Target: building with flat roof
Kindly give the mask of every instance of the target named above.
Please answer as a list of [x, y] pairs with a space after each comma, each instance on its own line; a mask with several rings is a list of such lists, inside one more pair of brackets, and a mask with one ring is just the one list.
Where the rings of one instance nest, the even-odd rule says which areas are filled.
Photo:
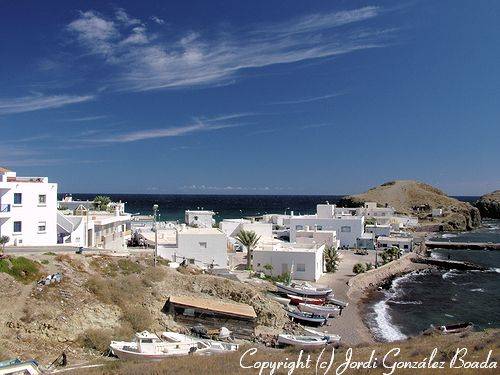
[[6, 245], [25, 246], [42, 246], [53, 245], [57, 243], [57, 184], [49, 182], [48, 177], [19, 177], [16, 172], [0, 167], [0, 236], [9, 236], [9, 241]]
[[215, 220], [212, 217], [216, 214], [212, 211], [208, 210], [185, 210], [185, 224], [194, 227], [207, 228], [211, 228], [215, 224]]

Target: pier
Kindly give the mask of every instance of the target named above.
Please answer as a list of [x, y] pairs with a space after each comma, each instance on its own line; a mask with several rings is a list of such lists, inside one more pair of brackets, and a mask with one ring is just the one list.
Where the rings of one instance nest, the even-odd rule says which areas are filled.
[[426, 241], [425, 246], [429, 249], [439, 248], [448, 249], [461, 249], [490, 250], [500, 250], [500, 243], [486, 242], [464, 242], [442, 241]]

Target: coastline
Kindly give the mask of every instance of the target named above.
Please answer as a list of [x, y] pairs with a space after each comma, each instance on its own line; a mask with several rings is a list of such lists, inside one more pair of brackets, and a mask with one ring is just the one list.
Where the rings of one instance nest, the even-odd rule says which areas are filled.
[[338, 334], [342, 337], [342, 342], [348, 345], [372, 344], [378, 341], [365, 320], [367, 306], [373, 299], [373, 294], [379, 286], [405, 274], [418, 270], [430, 268], [430, 266], [413, 262], [412, 259], [418, 256], [415, 252], [403, 255], [400, 259], [358, 275], [352, 273], [352, 266], [358, 262], [367, 262], [372, 260], [373, 254], [365, 256], [359, 256], [347, 251], [340, 251], [341, 261], [337, 272], [325, 275], [319, 283], [326, 284], [334, 290], [335, 298], [346, 301], [349, 303], [340, 316], [334, 319], [331, 325], [327, 327], [327, 332]]

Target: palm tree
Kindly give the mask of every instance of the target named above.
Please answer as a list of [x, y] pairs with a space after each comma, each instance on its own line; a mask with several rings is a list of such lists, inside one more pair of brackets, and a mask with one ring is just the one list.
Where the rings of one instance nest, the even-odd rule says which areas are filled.
[[109, 203], [111, 203], [111, 201], [110, 197], [104, 196], [98, 195], [100, 196], [96, 196], [93, 201], [93, 204], [95, 208], [101, 211], [106, 210]]
[[255, 232], [253, 231], [247, 231], [243, 230], [242, 229], [236, 237], [236, 238], [241, 244], [247, 248], [247, 269], [250, 270], [252, 265], [252, 253], [260, 238], [260, 236], [257, 236]]
[[326, 246], [324, 252], [324, 259], [327, 273], [328, 272], [333, 272], [337, 271], [340, 260], [339, 255], [336, 249], [332, 246]]

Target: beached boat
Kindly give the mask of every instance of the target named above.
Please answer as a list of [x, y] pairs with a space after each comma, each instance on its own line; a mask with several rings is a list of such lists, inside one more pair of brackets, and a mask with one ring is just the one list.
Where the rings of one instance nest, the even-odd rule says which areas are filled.
[[316, 304], [306, 303], [299, 303], [298, 307], [300, 311], [305, 312], [307, 312], [322, 316], [328, 318], [332, 316], [336, 313], [339, 312], [340, 308], [336, 306], [321, 306]]
[[348, 303], [337, 299], [333, 298], [333, 296], [330, 296], [326, 298], [326, 302], [332, 304], [336, 305], [342, 308], [344, 308], [348, 306]]
[[273, 293], [267, 293], [267, 296], [277, 302], [285, 306], [287, 306], [289, 305], [291, 301], [290, 298], [282, 297]]
[[240, 345], [230, 342], [226, 342], [209, 339], [199, 338], [178, 333], [172, 332], [162, 332], [160, 337], [165, 341], [173, 343], [180, 342], [192, 342], [196, 343], [197, 347], [196, 354], [202, 354], [206, 355], [223, 353], [233, 351], [237, 351]]
[[7, 360], [0, 362], [0, 374], [19, 374], [36, 375], [43, 374], [38, 364], [35, 360], [23, 361], [17, 358], [13, 359]]
[[299, 346], [301, 347], [316, 348], [321, 347], [327, 345], [327, 340], [323, 338], [316, 336], [302, 336], [286, 334], [278, 334], [278, 344], [285, 345]]
[[298, 321], [304, 324], [319, 325], [321, 326], [327, 323], [327, 318], [313, 314], [299, 311], [287, 311], [288, 316], [289, 316], [292, 321]]
[[306, 303], [318, 305], [323, 305], [325, 302], [325, 300], [321, 298], [312, 298], [304, 297], [288, 294], [287, 296], [290, 300], [290, 304], [293, 305], [298, 305], [301, 303]]
[[341, 336], [334, 334], [326, 332], [321, 332], [308, 327], [301, 327], [307, 332], [315, 336], [321, 337], [327, 340], [327, 343], [335, 343], [340, 341], [341, 340]]
[[157, 335], [146, 331], [135, 334], [134, 341], [129, 342], [125, 341], [111, 341], [110, 348], [113, 354], [117, 356], [118, 358], [127, 360], [129, 359], [155, 361], [161, 360], [170, 356], [185, 355], [192, 353], [198, 350], [198, 346], [196, 340], [170, 341], [161, 340]]
[[332, 293], [332, 289], [324, 287], [314, 287], [306, 283], [292, 283], [288, 285], [278, 282], [276, 284], [279, 292], [287, 294], [292, 294], [301, 296], [320, 297], [325, 297]]
[[443, 334], [449, 334], [462, 333], [470, 331], [473, 329], [473, 323], [469, 322], [466, 322], [462, 323], [449, 325], [445, 325], [434, 327], [437, 331]]

